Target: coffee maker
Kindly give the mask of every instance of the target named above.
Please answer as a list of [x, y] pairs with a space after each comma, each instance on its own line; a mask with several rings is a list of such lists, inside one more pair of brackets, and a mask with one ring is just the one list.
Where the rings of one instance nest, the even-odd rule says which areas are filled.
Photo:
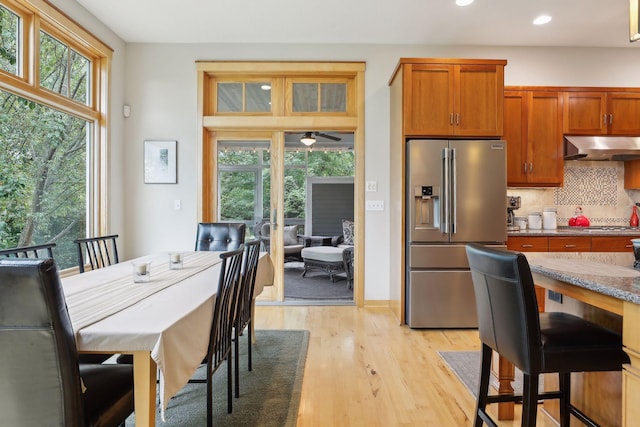
[[507, 231], [519, 231], [519, 226], [515, 225], [515, 216], [514, 211], [521, 207], [521, 200], [520, 196], [507, 196]]

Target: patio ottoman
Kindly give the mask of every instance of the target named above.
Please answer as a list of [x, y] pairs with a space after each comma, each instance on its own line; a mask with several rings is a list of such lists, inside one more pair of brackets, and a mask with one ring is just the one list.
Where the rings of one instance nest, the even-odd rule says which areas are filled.
[[302, 278], [306, 275], [307, 271], [313, 269], [319, 269], [328, 273], [332, 281], [335, 282], [335, 273], [344, 272], [345, 270], [343, 259], [344, 247], [326, 246], [315, 246], [311, 247], [305, 247], [301, 253], [304, 263], [304, 270], [302, 274]]

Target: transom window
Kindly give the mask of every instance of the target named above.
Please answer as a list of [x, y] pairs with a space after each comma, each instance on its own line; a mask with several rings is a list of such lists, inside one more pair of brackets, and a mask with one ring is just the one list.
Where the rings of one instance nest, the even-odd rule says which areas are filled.
[[0, 68], [5, 71], [11, 74], [17, 75], [19, 70], [18, 65], [20, 62], [19, 54], [20, 50], [18, 45], [19, 39], [18, 33], [20, 20], [19, 16], [8, 9], [4, 7], [0, 6]]

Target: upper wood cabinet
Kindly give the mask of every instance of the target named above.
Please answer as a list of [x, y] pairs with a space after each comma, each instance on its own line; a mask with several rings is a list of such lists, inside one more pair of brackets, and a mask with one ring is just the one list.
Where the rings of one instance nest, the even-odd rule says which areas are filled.
[[431, 59], [406, 58], [401, 60], [391, 80], [402, 77], [403, 130], [404, 136], [421, 137], [435, 136], [472, 137], [501, 137], [503, 132], [503, 107], [504, 69], [506, 61], [500, 60]]
[[640, 93], [607, 90], [605, 91], [569, 91], [564, 94], [565, 101], [564, 112], [564, 133], [576, 135], [640, 135]]
[[504, 99], [504, 138], [507, 142], [507, 186], [559, 186], [563, 184], [562, 124], [563, 98], [561, 92], [527, 90], [517, 91], [505, 90]]

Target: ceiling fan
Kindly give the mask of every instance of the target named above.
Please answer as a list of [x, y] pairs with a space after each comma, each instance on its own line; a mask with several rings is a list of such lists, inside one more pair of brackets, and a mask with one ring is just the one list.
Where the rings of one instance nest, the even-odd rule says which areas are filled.
[[323, 133], [318, 132], [306, 131], [300, 139], [300, 141], [307, 146], [313, 145], [316, 141], [316, 137], [326, 138], [335, 141], [341, 141], [342, 138], [331, 135]]

